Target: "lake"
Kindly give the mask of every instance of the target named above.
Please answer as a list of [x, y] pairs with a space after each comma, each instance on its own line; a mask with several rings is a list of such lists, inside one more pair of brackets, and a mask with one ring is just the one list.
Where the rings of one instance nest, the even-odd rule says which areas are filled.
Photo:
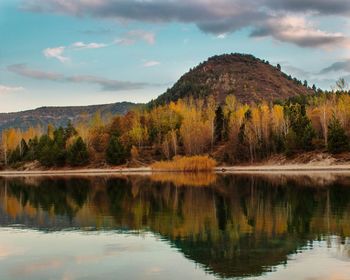
[[66, 177], [26, 177], [0, 178], [0, 279], [200, 279], [329, 280], [350, 280], [350, 176], [336, 173], [251, 175], [181, 174], [163, 174], [154, 175]]

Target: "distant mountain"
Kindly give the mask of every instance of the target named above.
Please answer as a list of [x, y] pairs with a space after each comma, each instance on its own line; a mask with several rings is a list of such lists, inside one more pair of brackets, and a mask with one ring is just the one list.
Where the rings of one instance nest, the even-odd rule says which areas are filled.
[[70, 121], [74, 123], [80, 119], [84, 115], [89, 118], [93, 116], [96, 112], [100, 112], [102, 116], [106, 116], [110, 114], [126, 114], [130, 109], [142, 105], [128, 102], [121, 102], [119, 103], [99, 105], [83, 106], [61, 107], [42, 107], [37, 109], [13, 113], [0, 113], [0, 131], [4, 129], [13, 127], [16, 128], [26, 129], [31, 126], [35, 127], [38, 125], [45, 127], [50, 123], [56, 126], [65, 126]]
[[167, 90], [164, 94], [159, 96], [154, 102], [156, 104], [162, 104], [166, 103], [190, 96], [195, 98], [202, 97], [206, 97], [213, 94], [218, 102], [223, 102], [228, 94], [234, 94], [241, 103], [248, 103], [266, 101], [271, 101], [279, 99], [287, 99], [302, 94], [308, 94], [313, 92], [311, 89], [303, 85], [301, 81], [296, 80], [284, 73], [279, 69], [269, 64], [267, 61], [261, 60], [251, 55], [239, 54], [224, 54], [226, 55], [215, 56], [210, 58], [185, 74], [175, 83], [173, 87]]

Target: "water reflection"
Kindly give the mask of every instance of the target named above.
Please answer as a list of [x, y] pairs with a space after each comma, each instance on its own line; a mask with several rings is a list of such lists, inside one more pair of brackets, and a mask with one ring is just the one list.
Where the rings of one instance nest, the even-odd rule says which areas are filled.
[[[201, 177], [160, 174], [151, 176], [68, 178], [0, 178], [0, 222], [2, 226], [22, 225], [26, 227], [51, 232], [65, 229], [96, 230], [127, 232], [132, 231], [149, 231], [160, 236], [189, 259], [199, 264], [208, 272], [220, 277], [246, 277], [258, 276], [270, 271], [274, 271], [278, 265], [288, 263], [290, 256], [318, 246], [319, 242], [325, 242], [332, 251], [333, 257], [339, 260], [348, 261], [350, 256], [350, 177], [327, 174], [320, 176], [272, 176], [235, 175], [217, 176], [213, 174], [207, 174]], [[117, 250], [111, 246], [108, 252]], [[49, 265], [58, 265], [57, 261]]]

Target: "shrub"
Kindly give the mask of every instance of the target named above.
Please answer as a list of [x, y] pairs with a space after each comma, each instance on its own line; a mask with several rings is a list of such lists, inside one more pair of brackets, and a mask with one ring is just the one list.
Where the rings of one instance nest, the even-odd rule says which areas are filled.
[[183, 172], [191, 171], [192, 172], [207, 171], [211, 171], [217, 165], [216, 161], [208, 156], [197, 156], [185, 157], [175, 156], [172, 161], [162, 161], [152, 164], [151, 168], [154, 170], [182, 171]]

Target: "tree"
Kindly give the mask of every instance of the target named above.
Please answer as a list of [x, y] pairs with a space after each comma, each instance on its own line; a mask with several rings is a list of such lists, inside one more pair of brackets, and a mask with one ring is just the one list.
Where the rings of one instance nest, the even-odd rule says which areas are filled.
[[127, 152], [124, 146], [120, 142], [118, 137], [114, 136], [112, 136], [109, 142], [106, 152], [106, 159], [108, 164], [115, 165], [120, 165], [125, 163], [127, 158]]
[[290, 125], [295, 134], [296, 140], [297, 150], [305, 150], [307, 151], [312, 149], [313, 145], [312, 141], [315, 136], [315, 132], [312, 126], [309, 118], [307, 117], [304, 105], [296, 104], [291, 104], [293, 105], [286, 106], [285, 109], [287, 115], [290, 120]]
[[8, 160], [9, 164], [15, 164], [21, 161], [21, 155], [20, 151], [19, 146], [14, 150], [10, 151], [9, 155], [9, 159]]
[[328, 151], [334, 154], [343, 152], [349, 149], [349, 139], [344, 129], [341, 125], [340, 121], [339, 121], [334, 115], [329, 124], [328, 131], [328, 143], [327, 147]]
[[38, 152], [37, 156], [40, 163], [44, 166], [49, 166], [49, 167], [54, 165], [54, 152], [52, 148], [53, 148], [53, 141], [48, 135], [44, 135], [40, 137], [38, 145]]
[[206, 103], [205, 117], [209, 124], [210, 133], [211, 139], [211, 150], [212, 150], [214, 145], [215, 139], [215, 126], [216, 108], [216, 102], [214, 97], [212, 96], [214, 95], [211, 95], [207, 98]]
[[223, 111], [221, 106], [220, 106], [216, 109], [215, 114], [215, 142], [219, 142], [223, 140], [223, 136], [224, 124], [225, 121]]
[[2, 143], [2, 147], [4, 154], [4, 159], [5, 167], [8, 163], [8, 157], [9, 145], [8, 132], [7, 130], [3, 130], [2, 133], [1, 137]]
[[67, 154], [67, 160], [70, 165], [75, 166], [81, 166], [87, 164], [89, 161], [89, 156], [88, 152], [87, 147], [82, 138], [78, 137], [74, 142], [68, 149]]
[[64, 130], [64, 139], [66, 142], [72, 137], [77, 135], [78, 134], [77, 131], [72, 124], [71, 121], [69, 121], [66, 128]]
[[297, 144], [297, 136], [293, 129], [290, 129], [286, 136], [285, 143], [285, 154], [288, 156], [290, 156], [294, 154], [297, 150], [298, 145]]
[[54, 131], [54, 137], [52, 149], [53, 157], [54, 161], [54, 165], [62, 166], [63, 165], [66, 163], [66, 142], [65, 131], [61, 126], [60, 128]]
[[28, 153], [29, 149], [29, 148], [25, 140], [23, 139], [22, 139], [19, 145], [20, 155], [22, 159], [26, 157]]
[[28, 144], [28, 152], [26, 156], [26, 160], [31, 161], [32, 161], [38, 158], [38, 149], [39, 143], [38, 138], [36, 135], [33, 139], [29, 139]]
[[280, 72], [281, 70], [281, 65], [279, 64], [277, 64], [277, 68]]
[[348, 84], [344, 78], [339, 78], [336, 82], [336, 90], [338, 90], [342, 92], [347, 90], [348, 88]]
[[207, 151], [211, 144], [212, 136], [211, 138], [212, 127], [211, 123], [203, 118], [202, 112], [203, 110], [203, 100], [198, 100], [195, 102], [191, 99], [183, 113], [183, 119], [182, 124], [180, 128], [180, 134], [184, 147], [185, 153], [188, 155], [197, 155], [203, 153]]

